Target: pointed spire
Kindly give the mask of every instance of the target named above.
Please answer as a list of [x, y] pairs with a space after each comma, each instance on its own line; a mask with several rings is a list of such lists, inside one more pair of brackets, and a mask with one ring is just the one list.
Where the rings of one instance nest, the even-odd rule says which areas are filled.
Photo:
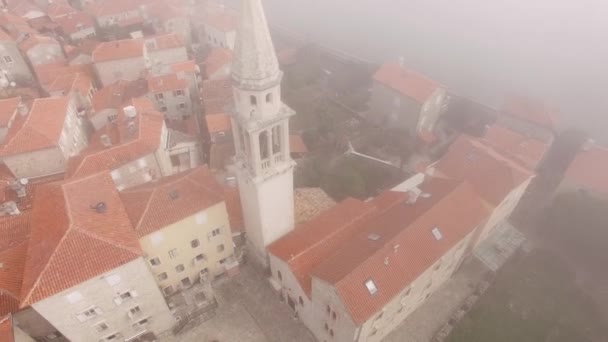
[[241, 0], [241, 13], [238, 31], [237, 32], [232, 70], [232, 77], [238, 88], [255, 89], [264, 89], [275, 85], [280, 81], [282, 73], [281, 73], [261, 1], [262, 0]]

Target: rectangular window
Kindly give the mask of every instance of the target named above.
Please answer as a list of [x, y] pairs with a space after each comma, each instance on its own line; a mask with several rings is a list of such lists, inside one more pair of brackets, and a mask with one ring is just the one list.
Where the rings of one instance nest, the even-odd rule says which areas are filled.
[[168, 253], [171, 259], [173, 259], [179, 255], [178, 250], [174, 248], [175, 249], [171, 249]]
[[221, 234], [221, 232], [220, 228], [215, 228], [217, 229], [212, 230], [212, 236], [216, 236]]
[[116, 341], [118, 340], [123, 336], [119, 333], [114, 333], [110, 335], [109, 335], [104, 338], [105, 341]]
[[365, 282], [365, 285], [368, 291], [371, 295], [373, 295], [378, 292], [378, 290], [373, 280], [370, 279]]
[[168, 277], [167, 273], [165, 272], [161, 273], [156, 277], [160, 280], [166, 280]]
[[206, 258], [204, 254], [198, 254], [195, 258], [196, 261], [199, 262], [206, 260]]
[[160, 109], [161, 112], [167, 112], [167, 107], [165, 106], [161, 106]]
[[184, 103], [180, 103], [178, 106], [179, 109], [186, 109], [186, 104]]
[[163, 291], [165, 294], [166, 295], [170, 295], [174, 292], [173, 290], [173, 286], [168, 286], [164, 288]]
[[224, 244], [221, 244], [217, 246], [217, 252], [223, 252], [225, 249]]
[[109, 329], [109, 328], [106, 322], [105, 321], [103, 322], [98, 323], [95, 325], [94, 326], [97, 332], [103, 332]]
[[181, 163], [178, 155], [173, 155], [171, 156], [170, 157], [172, 166], [175, 167], [179, 167]]
[[182, 96], [184, 95], [184, 91], [182, 90], [175, 90], [173, 93], [174, 96]]
[[128, 313], [130, 317], [133, 317], [142, 313], [142, 311], [140, 307], [139, 306], [135, 306], [130, 309], [129, 308], [129, 313]]
[[198, 247], [200, 245], [200, 241], [197, 239], [195, 239], [191, 241], [191, 247], [194, 248]]
[[151, 265], [156, 266], [161, 264], [160, 259], [157, 257], [150, 259], [149, 261]]
[[175, 267], [176, 272], [180, 273], [184, 271], [185, 269], [184, 265], [182, 264], [180, 264]]
[[94, 306], [76, 315], [78, 320], [81, 322], [83, 322], [90, 319], [98, 316], [103, 314], [103, 311], [98, 307]]
[[13, 61], [12, 57], [10, 56], [4, 56], [3, 59], [6, 63], [12, 63]]
[[163, 100], [164, 98], [164, 94], [162, 93], [155, 93], [155, 95], [154, 95], [156, 100]]

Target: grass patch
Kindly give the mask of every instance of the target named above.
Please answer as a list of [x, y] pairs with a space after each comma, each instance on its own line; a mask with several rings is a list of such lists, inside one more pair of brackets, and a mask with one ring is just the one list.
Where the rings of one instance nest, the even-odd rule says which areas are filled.
[[455, 328], [447, 340], [449, 342], [579, 342], [603, 341], [608, 334], [606, 324], [601, 320], [593, 302], [581, 292], [575, 283], [573, 274], [553, 255], [546, 252], [537, 251], [512, 261], [500, 271], [493, 286], [486, 292], [469, 313]]

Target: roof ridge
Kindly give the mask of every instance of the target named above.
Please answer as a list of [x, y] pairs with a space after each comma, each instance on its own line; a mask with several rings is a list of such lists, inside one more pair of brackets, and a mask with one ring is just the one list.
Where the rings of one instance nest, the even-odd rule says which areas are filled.
[[[41, 280], [42, 276], [46, 271], [51, 263], [52, 259], [55, 259], [57, 249], [61, 246], [66, 239], [68, 233], [71, 228], [71, 222], [70, 226], [63, 235], [60, 241], [56, 244], [50, 257], [46, 261], [46, 263], [43, 268], [38, 274], [36, 278], [36, 282], [32, 285], [25, 297], [20, 301], [20, 306], [27, 302], [31, 296], [35, 288], [37, 287]], [[65, 200], [64, 203], [68, 203]], [[63, 188], [61, 187], [63, 193]], [[69, 219], [69, 214], [68, 217]]]
[[223, 195], [223, 190], [222, 192], [218, 191], [214, 191], [216, 190], [210, 188], [201, 182], [196, 181], [196, 179], [193, 179], [192, 175], [196, 173], [197, 172], [191, 172], [190, 174], [186, 175], [186, 177], [185, 178], [192, 183], [199, 186], [212, 193], [221, 197], [222, 193]]
[[81, 233], [97, 240], [108, 244], [132, 253], [135, 253], [134, 251], [127, 247], [119, 244], [114, 243], [105, 238], [98, 235], [90, 231], [76, 227], [73, 229], [77, 232]]
[[152, 202], [152, 197], [155, 196], [156, 192], [158, 188], [153, 188], [147, 200], [146, 206], [142, 212], [140, 216], [136, 225], [134, 226], [134, 230], [137, 231], [140, 226], [142, 222], [144, 217], [145, 217], [148, 210], [149, 210], [151, 202]]

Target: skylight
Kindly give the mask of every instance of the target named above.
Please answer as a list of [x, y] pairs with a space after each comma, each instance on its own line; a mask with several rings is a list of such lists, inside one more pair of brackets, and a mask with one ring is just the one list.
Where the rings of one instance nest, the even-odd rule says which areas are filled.
[[365, 282], [365, 285], [371, 296], [378, 292], [376, 285], [373, 280], [370, 279]]
[[442, 235], [441, 230], [440, 232], [439, 228], [436, 227], [432, 229], [432, 233], [436, 240], [441, 240], [443, 236]]
[[371, 233], [368, 235], [368, 239], [374, 241], [376, 241], [380, 239], [380, 235], [379, 235], [375, 233]]

